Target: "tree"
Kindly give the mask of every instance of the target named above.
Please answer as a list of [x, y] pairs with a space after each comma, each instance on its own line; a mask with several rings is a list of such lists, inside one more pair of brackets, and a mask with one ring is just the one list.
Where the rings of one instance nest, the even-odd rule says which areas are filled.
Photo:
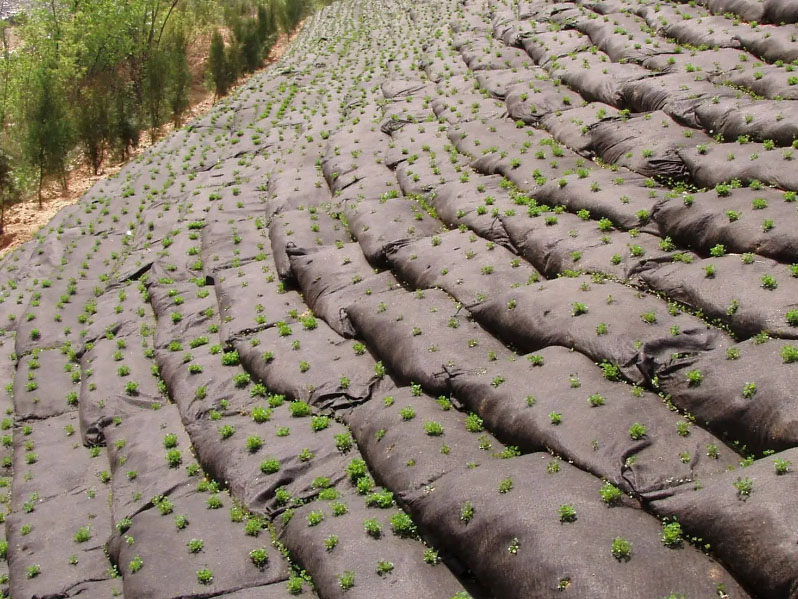
[[216, 98], [226, 95], [229, 87], [229, 80], [227, 60], [226, 60], [224, 39], [219, 31], [215, 30], [212, 37], [210, 50], [209, 54], [208, 65], [210, 76], [213, 83]]
[[134, 110], [129, 99], [131, 95], [129, 85], [121, 84], [115, 87], [113, 91], [114, 100], [111, 106], [112, 114], [110, 118], [110, 138], [113, 144], [123, 159], [127, 159], [130, 149], [138, 146], [140, 130], [134, 118]]
[[0, 147], [0, 235], [4, 234], [4, 217], [6, 200], [14, 194], [14, 182], [12, 168], [12, 162], [10, 156]]
[[60, 175], [64, 187], [68, 152], [72, 146], [71, 122], [60, 83], [56, 78], [54, 69], [42, 61], [34, 74], [25, 117], [26, 130], [23, 147], [28, 162], [38, 170], [38, 195], [39, 207], [42, 207], [42, 188], [44, 177], [48, 175]]
[[170, 40], [167, 48], [169, 82], [170, 82], [168, 99], [172, 122], [177, 127], [190, 104], [189, 93], [192, 79], [187, 58], [187, 49], [188, 43], [184, 33], [180, 30]]
[[85, 155], [93, 169], [94, 174], [97, 175], [105, 155], [105, 150], [109, 137], [109, 126], [108, 95], [104, 86], [97, 84], [88, 87], [78, 94], [80, 99], [77, 106], [76, 133]]

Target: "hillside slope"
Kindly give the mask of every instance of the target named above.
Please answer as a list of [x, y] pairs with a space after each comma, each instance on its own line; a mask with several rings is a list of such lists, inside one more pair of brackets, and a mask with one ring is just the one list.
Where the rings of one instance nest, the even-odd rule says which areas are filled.
[[389, 597], [798, 598], [797, 411], [793, 390], [798, 362], [798, 323], [793, 128], [790, 25], [750, 24], [798, 20], [798, 12], [767, 2], [545, 2], [341, 0], [313, 16], [281, 61], [62, 211], [30, 242], [0, 260], [0, 367], [5, 381], [2, 462], [6, 477], [5, 552], [11, 597]]

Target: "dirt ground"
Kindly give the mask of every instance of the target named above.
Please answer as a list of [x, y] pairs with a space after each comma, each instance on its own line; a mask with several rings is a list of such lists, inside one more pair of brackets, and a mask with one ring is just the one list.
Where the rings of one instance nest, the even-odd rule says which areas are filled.
[[[95, 175], [90, 166], [80, 159], [76, 159], [68, 173], [66, 190], [58, 181], [48, 182], [43, 189], [41, 210], [34, 196], [7, 207], [5, 215], [5, 230], [0, 240], [0, 257], [31, 239], [39, 229], [51, 220], [56, 213], [64, 207], [75, 203], [97, 182], [120, 171], [128, 161], [134, 159], [156, 142], [171, 133], [175, 127], [172, 123], [166, 123], [158, 132], [154, 141], [148, 131], [144, 131], [139, 146], [132, 153], [127, 161], [118, 161], [109, 156], [103, 164], [100, 174]], [[191, 93], [191, 104], [184, 121], [188, 122], [207, 112], [214, 104], [213, 94], [204, 85], [204, 70], [210, 40], [207, 36], [196, 41], [189, 50], [188, 58], [194, 81]], [[291, 42], [302, 29], [302, 22], [295, 31], [280, 35], [259, 72], [265, 69], [282, 57]], [[244, 83], [243, 77], [236, 85]]]

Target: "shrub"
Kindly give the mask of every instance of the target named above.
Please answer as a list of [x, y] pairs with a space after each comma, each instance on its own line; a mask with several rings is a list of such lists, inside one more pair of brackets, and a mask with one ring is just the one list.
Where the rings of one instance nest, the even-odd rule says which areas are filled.
[[203, 550], [204, 546], [204, 541], [201, 539], [192, 538], [194, 539], [189, 540], [187, 544], [190, 553], [198, 553]]
[[736, 489], [738, 494], [738, 498], [744, 501], [751, 495], [753, 488], [753, 483], [750, 478], [747, 477], [743, 478], [739, 476], [733, 484]]
[[674, 548], [682, 545], [682, 530], [680, 524], [674, 521], [663, 525], [662, 540], [666, 546]]
[[338, 577], [339, 586], [345, 591], [355, 586], [355, 576], [354, 572], [350, 571], [346, 571]]
[[578, 302], [572, 303], [572, 316], [578, 316], [584, 314], [588, 312], [588, 307], [584, 303]]
[[170, 449], [167, 453], [166, 457], [168, 464], [170, 468], [177, 468], [182, 462], [182, 457], [181, 452], [177, 449]]
[[89, 526], [83, 526], [78, 529], [74, 536], [75, 543], [83, 543], [87, 541], [91, 538], [91, 532]]
[[608, 506], [612, 506], [616, 505], [620, 502], [623, 495], [622, 491], [611, 483], [605, 481], [599, 489], [599, 494], [601, 498]]
[[292, 417], [305, 417], [311, 415], [311, 408], [306, 402], [302, 401], [294, 401], [289, 404], [289, 411]]
[[198, 583], [207, 585], [211, 583], [213, 579], [213, 575], [211, 569], [205, 568], [200, 570], [196, 572]]
[[791, 345], [786, 345], [781, 348], [780, 354], [785, 364], [798, 363], [798, 347]]
[[790, 468], [792, 464], [791, 461], [784, 459], [778, 458], [774, 460], [774, 465], [775, 471], [777, 475], [782, 475], [788, 473]]
[[505, 494], [510, 491], [513, 487], [513, 480], [511, 476], [502, 480], [498, 486], [498, 490], [500, 494]]
[[468, 432], [476, 433], [484, 430], [483, 419], [477, 415], [472, 413], [466, 417], [465, 427]]
[[131, 573], [135, 573], [141, 570], [143, 566], [143, 561], [141, 557], [137, 555], [130, 561], [129, 565], [129, 569]]
[[461, 507], [460, 520], [467, 524], [473, 519], [474, 513], [474, 509], [472, 504], [470, 501], [466, 501]]
[[394, 534], [400, 537], [410, 537], [416, 535], [416, 527], [409, 515], [403, 512], [399, 512], [390, 519], [392, 529]]
[[591, 407], [596, 407], [601, 406], [605, 404], [606, 400], [604, 396], [600, 394], [593, 394], [589, 396], [588, 401]]
[[694, 369], [687, 372], [688, 386], [693, 387], [697, 387], [702, 383], [703, 379], [703, 375], [700, 370]]
[[374, 538], [379, 538], [382, 533], [382, 527], [378, 521], [374, 518], [370, 518], [363, 521], [364, 531], [370, 536]]
[[256, 452], [261, 449], [264, 443], [263, 439], [256, 435], [252, 435], [247, 438], [246, 444], [247, 450], [251, 453]]
[[424, 422], [424, 430], [427, 435], [432, 436], [439, 436], [443, 434], [443, 427], [438, 423], [434, 421], [429, 420]]
[[628, 561], [631, 559], [632, 551], [632, 546], [630, 542], [621, 537], [617, 537], [612, 541], [611, 550], [612, 555], [619, 561]]
[[629, 434], [631, 439], [636, 441], [640, 439], [646, 435], [646, 429], [645, 425], [638, 423], [634, 423], [629, 430]]
[[331, 551], [337, 546], [339, 539], [337, 535], [331, 535], [325, 538], [324, 543], [326, 551]]
[[559, 506], [558, 511], [559, 519], [561, 523], [568, 523], [576, 521], [577, 517], [575, 508], [574, 508], [573, 504], [565, 504]]
[[250, 551], [249, 555], [252, 562], [256, 567], [262, 569], [268, 562], [268, 550], [264, 547], [260, 547], [262, 548], [257, 548]]

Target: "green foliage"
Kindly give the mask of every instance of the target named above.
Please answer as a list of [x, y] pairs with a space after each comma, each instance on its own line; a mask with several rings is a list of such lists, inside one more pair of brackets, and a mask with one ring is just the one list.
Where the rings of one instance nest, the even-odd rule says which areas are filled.
[[632, 546], [629, 541], [621, 537], [617, 537], [612, 541], [611, 550], [613, 557], [620, 561], [627, 561], [631, 559], [632, 551]]

